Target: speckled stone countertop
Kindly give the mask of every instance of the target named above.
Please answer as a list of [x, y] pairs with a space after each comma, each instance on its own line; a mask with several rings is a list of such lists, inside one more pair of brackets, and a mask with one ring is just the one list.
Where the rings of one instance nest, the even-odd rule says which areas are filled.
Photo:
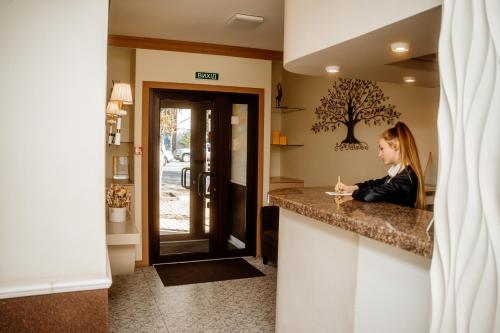
[[428, 258], [432, 257], [433, 235], [426, 232], [426, 228], [433, 217], [432, 212], [384, 203], [369, 203], [352, 200], [352, 196], [332, 196], [324, 193], [334, 191], [333, 187], [307, 187], [305, 188], [296, 188], [280, 189], [269, 192], [269, 200], [271, 205], [275, 205], [280, 207], [314, 219], [396, 247]]

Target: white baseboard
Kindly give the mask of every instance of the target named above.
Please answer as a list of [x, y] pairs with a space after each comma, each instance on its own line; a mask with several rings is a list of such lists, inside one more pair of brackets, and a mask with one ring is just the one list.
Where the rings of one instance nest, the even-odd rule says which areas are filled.
[[55, 293], [72, 292], [103, 289], [107, 289], [112, 285], [112, 280], [109, 259], [107, 254], [106, 273], [106, 277], [98, 279], [70, 280], [66, 281], [48, 282], [37, 284], [32, 284], [9, 287], [0, 287], [0, 299], [41, 295], [51, 294]]

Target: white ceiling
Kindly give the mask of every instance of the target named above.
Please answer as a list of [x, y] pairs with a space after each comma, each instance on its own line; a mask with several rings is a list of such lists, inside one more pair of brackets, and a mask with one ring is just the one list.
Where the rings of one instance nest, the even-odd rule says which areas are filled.
[[[110, 6], [109, 33], [115, 35], [122, 35], [220, 44], [282, 51], [283, 47], [283, 0], [112, 0]], [[226, 24], [227, 19], [236, 13], [255, 15], [264, 17], [264, 22], [258, 26], [252, 27], [231, 26]]]
[[[408, 61], [408, 59], [415, 58], [437, 53], [441, 16], [441, 6], [429, 10], [358, 37], [294, 60], [284, 65], [286, 69], [295, 73], [317, 76], [338, 76], [396, 83], [403, 83], [403, 76], [415, 76], [417, 81], [414, 85], [430, 87], [439, 87], [439, 75], [437, 63], [427, 63], [424, 66], [423, 61]], [[390, 44], [399, 41], [405, 41], [410, 43], [410, 51], [403, 54], [398, 54], [391, 51]], [[340, 72], [334, 75], [326, 73], [325, 69], [327, 65], [340, 65]]]
[[[111, 0], [110, 9], [109, 34], [220, 44], [283, 51], [283, 24], [284, 0]], [[434, 53], [437, 53], [441, 8], [437, 7], [433, 9], [345, 42], [293, 61], [285, 65], [287, 70], [301, 74], [319, 76], [329, 75], [324, 72], [325, 65], [341, 65], [341, 72], [338, 76], [357, 78], [396, 83], [402, 83], [402, 77], [410, 75], [418, 77], [415, 85], [433, 87], [439, 86], [439, 76], [437, 65], [424, 69], [412, 62], [395, 66], [389, 64]], [[264, 16], [264, 22], [256, 27], [226, 25], [227, 19], [236, 13]], [[402, 40], [410, 42], [411, 50], [406, 55], [396, 55], [390, 51], [389, 43]]]

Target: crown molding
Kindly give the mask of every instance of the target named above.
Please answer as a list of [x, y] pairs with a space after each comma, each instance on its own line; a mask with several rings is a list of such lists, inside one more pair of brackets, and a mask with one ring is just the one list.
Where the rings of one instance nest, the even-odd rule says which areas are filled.
[[281, 51], [253, 48], [206, 43], [172, 40], [151, 38], [115, 35], [108, 35], [108, 46], [124, 47], [144, 49], [150, 49], [168, 51], [172, 51], [230, 56], [237, 57], [261, 59], [279, 61], [283, 61], [283, 52]]

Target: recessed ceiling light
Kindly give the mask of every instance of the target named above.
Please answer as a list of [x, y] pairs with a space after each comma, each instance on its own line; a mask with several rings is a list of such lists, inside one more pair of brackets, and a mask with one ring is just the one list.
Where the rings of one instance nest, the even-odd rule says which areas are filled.
[[390, 45], [393, 52], [400, 53], [409, 51], [409, 43], [405, 42], [395, 42]]
[[404, 78], [403, 76], [403, 81], [406, 83], [412, 83], [416, 82], [416, 78], [413, 76], [405, 76]]
[[236, 13], [231, 16], [226, 22], [227, 24], [231, 24], [240, 22], [241, 23], [254, 24], [258, 24], [262, 23], [265, 19], [261, 16], [259, 16], [244, 14]]
[[330, 65], [332, 66], [326, 66], [325, 68], [326, 72], [331, 73], [338, 73], [340, 69], [339, 66], [335, 65]]

